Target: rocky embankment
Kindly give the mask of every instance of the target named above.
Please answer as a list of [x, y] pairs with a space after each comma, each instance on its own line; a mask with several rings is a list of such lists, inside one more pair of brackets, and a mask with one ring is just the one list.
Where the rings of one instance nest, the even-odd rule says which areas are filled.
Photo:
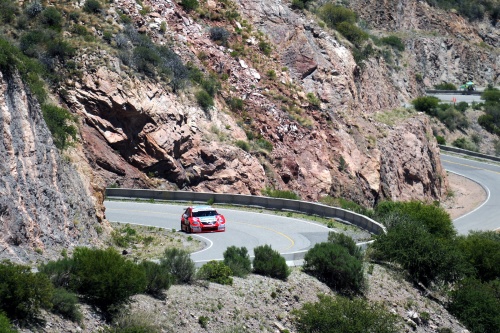
[[[377, 111], [395, 108], [419, 91], [412, 80], [403, 89], [394, 83], [383, 63], [373, 62], [362, 72], [343, 43], [300, 13], [291, 10], [287, 1], [237, 1], [241, 18], [229, 21], [214, 21], [187, 13], [175, 2], [167, 1], [143, 2], [151, 9], [147, 15], [141, 15], [135, 2], [122, 0], [112, 3], [106, 14], [106, 20], [119, 22], [118, 8], [130, 16], [140, 32], [147, 33], [159, 44], [174, 40], [173, 48], [183, 59], [211, 72], [227, 74], [227, 79], [213, 109], [207, 114], [190, 100], [187, 92], [174, 94], [160, 84], [134, 77], [122, 67], [112, 53], [105, 50], [90, 52], [76, 60], [92, 67], [82, 78], [68, 83], [65, 97], [68, 107], [82, 118], [81, 133], [87, 157], [94, 168], [96, 177], [101, 177], [109, 185], [169, 188], [200, 191], [258, 194], [267, 186], [299, 193], [304, 199], [315, 200], [324, 195], [342, 196], [369, 205], [384, 198], [433, 200], [439, 198], [446, 190], [446, 177], [439, 161], [439, 154], [425, 117], [417, 117], [393, 126], [377, 123], [371, 115]], [[210, 27], [223, 25], [231, 33], [230, 44], [244, 44], [247, 52], [234, 57], [230, 48], [217, 44], [209, 38]], [[252, 147], [248, 152], [235, 146], [236, 140], [246, 141], [248, 132], [273, 144], [272, 151]], [[250, 32], [245, 40], [237, 32], [245, 23], [250, 27], [257, 26], [273, 50], [268, 58], [259, 50], [257, 29], [243, 28]], [[244, 100], [244, 111], [230, 112], [225, 102], [231, 97]], [[203, 10], [222, 16], [222, 5], [208, 0]], [[318, 96], [320, 103], [315, 106], [308, 100], [307, 93]], [[277, 74], [274, 80], [266, 76], [270, 70]], [[364, 77], [378, 81], [377, 85], [370, 84]], [[160, 28], [163, 21], [166, 28], [162, 33]]]
[[100, 208], [103, 202], [96, 202], [99, 195], [91, 186], [91, 180], [77, 170], [69, 158], [61, 156], [54, 144], [51, 135], [43, 119], [39, 104], [28, 92], [18, 76], [6, 73], [0, 73], [0, 124], [2, 132], [0, 147], [0, 259], [9, 259], [13, 261], [26, 262], [42, 258], [46, 259], [60, 254], [61, 249], [77, 245], [99, 245], [99, 232], [105, 231], [107, 225], [102, 220], [103, 213]]

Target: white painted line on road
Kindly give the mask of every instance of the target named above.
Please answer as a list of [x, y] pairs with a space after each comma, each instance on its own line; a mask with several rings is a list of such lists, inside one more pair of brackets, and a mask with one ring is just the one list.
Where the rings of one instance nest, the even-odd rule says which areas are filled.
[[196, 237], [201, 238], [207, 241], [210, 245], [207, 247], [199, 251], [191, 253], [190, 255], [192, 255], [200, 253], [210, 249], [213, 245], [213, 242], [209, 239], [200, 235], [192, 234], [190, 234]]
[[477, 183], [478, 184], [487, 192], [487, 198], [481, 205], [477, 207], [473, 210], [455, 219], [454, 221], [456, 221], [473, 213], [481, 208], [489, 201], [490, 197], [490, 192], [489, 188], [480, 182], [472, 178], [453, 171], [447, 170], [447, 171], [458, 175], [466, 178]]

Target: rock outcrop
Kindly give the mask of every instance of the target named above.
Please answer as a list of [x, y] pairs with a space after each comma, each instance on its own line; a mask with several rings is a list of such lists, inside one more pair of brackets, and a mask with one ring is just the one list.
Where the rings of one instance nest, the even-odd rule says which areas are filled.
[[106, 224], [97, 217], [102, 217], [102, 202], [96, 202], [99, 195], [95, 193], [90, 180], [78, 172], [69, 160], [61, 156], [54, 144], [50, 133], [43, 119], [39, 104], [32, 98], [19, 78], [14, 74], [0, 73], [0, 124], [2, 131], [0, 150], [1, 159], [0, 164], [0, 258], [8, 258], [15, 261], [24, 262], [33, 259], [34, 252], [42, 254], [45, 260], [59, 254], [62, 248], [66, 249], [76, 245], [100, 244], [98, 232], [106, 231]]
[[[76, 61], [89, 64], [105, 58], [108, 65], [94, 66], [79, 80], [67, 86], [66, 103], [83, 121], [81, 132], [86, 154], [95, 172], [105, 183], [128, 187], [144, 187], [252, 194], [258, 194], [267, 186], [297, 192], [305, 199], [316, 200], [325, 195], [342, 196], [369, 206], [384, 198], [434, 200], [439, 198], [446, 188], [445, 173], [440, 169], [439, 150], [426, 138], [430, 137], [428, 123], [421, 119], [415, 120], [422, 126], [403, 125], [390, 128], [376, 122], [371, 114], [396, 107], [417, 93], [416, 81], [394, 78], [383, 59], [372, 59], [362, 72], [347, 47], [327, 31], [299, 12], [291, 10], [287, 1], [236, 1], [242, 17], [264, 32], [275, 51], [269, 58], [262, 55], [254, 35], [243, 41], [252, 55], [233, 56], [229, 48], [220, 45], [209, 39], [210, 20], [194, 20], [175, 3], [167, 1], [147, 2], [150, 12], [145, 16], [139, 14], [139, 7], [127, 0], [115, 3], [130, 16], [143, 33], [147, 33], [158, 43], [165, 43], [173, 36], [177, 42], [172, 46], [184, 60], [216, 73], [228, 75], [227, 85], [211, 112], [204, 112], [182, 93], [178, 95], [146, 78], [140, 79], [123, 70], [116, 58], [104, 51], [86, 55]], [[272, 151], [253, 147], [249, 153], [235, 146], [236, 140], [247, 140], [248, 133], [272, 143]], [[410, 175], [399, 170], [407, 170], [409, 161], [404, 159], [405, 152], [422, 149], [421, 163]], [[245, 101], [244, 113], [228, 113], [224, 100], [234, 97]], [[413, 138], [407, 143], [392, 142], [385, 148], [386, 137], [406, 137]], [[120, 20], [113, 4], [107, 12], [107, 20]], [[320, 104], [313, 107], [305, 93], [318, 96]], [[243, 28], [237, 20], [226, 26], [231, 31]], [[270, 68], [278, 75], [275, 80], [263, 78]], [[209, 2], [206, 6], [216, 15], [220, 5]], [[166, 23], [164, 34], [159, 31], [161, 21]]]

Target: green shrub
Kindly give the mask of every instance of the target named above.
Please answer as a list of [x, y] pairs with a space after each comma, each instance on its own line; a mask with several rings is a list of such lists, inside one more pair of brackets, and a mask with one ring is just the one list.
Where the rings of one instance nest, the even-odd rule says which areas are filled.
[[424, 112], [431, 115], [434, 115], [436, 109], [439, 103], [439, 99], [437, 97], [431, 96], [423, 96], [417, 98], [412, 101], [412, 104], [418, 112], [419, 111]]
[[[435, 111], [434, 116], [436, 116], [449, 130], [453, 131], [457, 129], [465, 129], [469, 127], [469, 124], [466, 116], [461, 112], [460, 112], [452, 106], [447, 107], [449, 108], [443, 110], [439, 107], [437, 111]], [[440, 107], [443, 104], [439, 104]], [[446, 107], [446, 103], [444, 106]]]
[[491, 89], [486, 89], [481, 95], [481, 99], [485, 100], [486, 103], [493, 103], [497, 104], [500, 103], [500, 90], [499, 90], [495, 88], [489, 88]]
[[70, 286], [70, 282], [71, 274], [73, 266], [73, 259], [65, 257], [56, 261], [50, 261], [44, 264], [39, 267], [39, 271], [47, 276], [55, 287], [66, 288], [67, 290]]
[[311, 92], [306, 95], [308, 101], [313, 107], [318, 108], [319, 108], [321, 103], [320, 99], [313, 93]]
[[199, 7], [199, 3], [198, 0], [182, 0], [181, 2], [181, 6], [188, 12], [194, 10], [195, 10]]
[[363, 267], [362, 260], [349, 254], [348, 249], [337, 243], [325, 242], [327, 243], [316, 243], [312, 249], [307, 252], [304, 258], [304, 264], [303, 268], [305, 272], [315, 277], [333, 289], [343, 294], [349, 295], [352, 294], [361, 294], [364, 288]]
[[158, 320], [149, 313], [143, 312], [131, 312], [128, 310], [122, 310], [114, 319], [112, 325], [98, 332], [101, 333], [160, 333], [164, 331], [156, 324], [155, 324]]
[[175, 283], [180, 284], [186, 284], [190, 283], [194, 281], [195, 273], [195, 265], [190, 256], [188, 252], [184, 250], [175, 248], [166, 249], [163, 256], [160, 261], [161, 265], [166, 267], [167, 271], [174, 279]]
[[226, 100], [226, 102], [229, 107], [231, 111], [235, 112], [239, 111], [243, 111], [244, 107], [244, 100], [243, 100], [239, 98], [230, 98]]
[[27, 16], [31, 18], [33, 18], [37, 16], [43, 11], [43, 7], [41, 3], [37, 1], [29, 3], [27, 6], [26, 6], [24, 11]]
[[320, 301], [316, 303], [305, 303], [300, 310], [292, 311], [296, 319], [298, 332], [303, 333], [313, 332], [332, 333], [363, 333], [367, 332], [386, 333], [396, 333], [401, 331], [397, 320], [397, 316], [390, 313], [381, 305], [368, 303], [366, 300], [357, 298], [351, 299], [338, 296], [334, 298], [330, 296], [318, 295]]
[[204, 90], [199, 90], [195, 95], [198, 105], [205, 111], [207, 111], [211, 109], [214, 105], [214, 101], [211, 95]]
[[337, 23], [336, 29], [345, 37], [356, 46], [359, 47], [362, 43], [364, 41], [368, 39], [369, 35], [362, 30], [363, 29], [358, 28], [355, 24], [348, 22], [342, 22], [338, 24]]
[[336, 28], [340, 23], [345, 22], [352, 24], [355, 24], [357, 18], [355, 13], [351, 10], [347, 8], [340, 6], [335, 5], [331, 3], [324, 4], [319, 10], [319, 15], [324, 22], [331, 28]]
[[272, 49], [271, 44], [263, 40], [261, 40], [258, 45], [260, 50], [264, 55], [269, 56], [271, 55]]
[[46, 275], [39, 273], [33, 273], [30, 267], [16, 264], [6, 261], [0, 262], [0, 311], [2, 311], [10, 318], [22, 322], [27, 321], [37, 316], [41, 308], [48, 308], [52, 307], [51, 300], [53, 292], [53, 287]]
[[77, 296], [73, 293], [69, 292], [63, 288], [56, 288], [52, 297], [52, 302], [53, 306], [52, 308], [52, 312], [60, 315], [72, 321], [79, 323], [82, 321], [83, 317], [78, 305], [78, 300]]
[[86, 0], [84, 4], [83, 10], [88, 13], [98, 13], [100, 12], [102, 8], [101, 3], [97, 0]]
[[212, 260], [208, 262], [201, 267], [198, 272], [198, 276], [200, 279], [224, 285], [232, 285], [233, 281], [231, 275], [233, 274], [230, 268], [224, 262]]
[[251, 266], [251, 262], [250, 257], [246, 248], [247, 247], [241, 247], [239, 248], [235, 246], [229, 246], [223, 254], [224, 259], [224, 263], [232, 270], [233, 276], [244, 277], [250, 273], [252, 269]]
[[53, 139], [55, 144], [57, 148], [63, 150], [71, 145], [71, 141], [68, 141], [69, 138], [76, 141], [77, 130], [75, 126], [69, 122], [75, 121], [75, 119], [70, 112], [62, 108], [53, 105], [45, 104], [42, 107], [42, 111], [46, 124], [52, 134]]
[[417, 201], [401, 202], [383, 201], [378, 204], [375, 209], [375, 219], [385, 224], [390, 228], [392, 226], [384, 222], [390, 215], [398, 214], [404, 220], [424, 225], [427, 230], [432, 234], [438, 237], [443, 238], [452, 239], [456, 234], [452, 221], [448, 213], [443, 208], [433, 205], [425, 204]]
[[442, 145], [446, 145], [446, 141], [444, 137], [442, 136], [436, 135], [435, 137], [438, 144]]
[[373, 245], [373, 252], [372, 254], [375, 259], [398, 263], [401, 267], [407, 271], [410, 279], [416, 283], [421, 283], [426, 286], [455, 282], [470, 273], [470, 267], [454, 242], [451, 240], [440, 238], [429, 232], [421, 222], [405, 220], [405, 215], [394, 215], [399, 221], [388, 228], [387, 234], [383, 234], [379, 235]]
[[260, 138], [256, 140], [256, 144], [261, 148], [270, 152], [273, 150], [273, 144], [265, 139], [264, 138]]
[[144, 292], [147, 284], [146, 275], [143, 269], [139, 266], [127, 260], [115, 250], [111, 248], [105, 250], [84, 248], [76, 248], [72, 258], [73, 262], [71, 271], [70, 284], [70, 289], [80, 294], [83, 299], [90, 304], [98, 307], [108, 316], [113, 314], [118, 306], [128, 302], [133, 295]]
[[225, 28], [221, 27], [212, 27], [209, 32], [210, 34], [210, 38], [211, 40], [220, 42], [222, 45], [227, 46], [228, 38], [230, 37], [230, 33]]
[[466, 260], [474, 267], [476, 276], [481, 281], [486, 282], [491, 281], [496, 279], [500, 279], [500, 234], [493, 231], [476, 231], [471, 233], [467, 236], [460, 236], [458, 239], [458, 245], [461, 251], [465, 256]]
[[209, 317], [205, 316], [201, 316], [198, 318], [198, 322], [202, 328], [206, 329], [208, 325], [209, 319]]
[[286, 263], [286, 260], [282, 257], [278, 251], [274, 250], [269, 245], [257, 246], [259, 247], [254, 248], [254, 252], [253, 269], [254, 273], [279, 279], [286, 280], [290, 272]]
[[59, 61], [63, 62], [70, 58], [74, 56], [75, 50], [69, 43], [61, 39], [57, 38], [56, 39], [50, 40], [46, 42], [46, 51], [49, 56], [53, 58], [57, 58]]
[[18, 332], [14, 329], [13, 329], [11, 324], [9, 320], [5, 314], [1, 312], [0, 313], [0, 332], [5, 333], [14, 333]]
[[261, 190], [262, 195], [275, 198], [279, 198], [295, 200], [300, 200], [300, 196], [294, 192], [285, 190], [277, 190], [269, 188], [268, 188]]
[[465, 112], [469, 107], [469, 104], [466, 102], [462, 102], [464, 101], [457, 103], [455, 106], [456, 109], [461, 112]]
[[457, 139], [452, 142], [452, 145], [458, 148], [459, 148], [471, 151], [478, 151], [478, 150], [477, 146], [466, 138], [462, 137]]
[[164, 291], [168, 290], [174, 281], [174, 278], [170, 274], [168, 267], [165, 265], [161, 265], [154, 262], [148, 261], [144, 261], [139, 265], [143, 268], [146, 275], [147, 284], [145, 290], [146, 293], [156, 298], [160, 299], [164, 299]]
[[18, 3], [14, 1], [10, 0], [0, 0], [0, 22], [8, 24], [9, 23], [13, 23], [14, 19], [18, 13]]
[[235, 145], [241, 149], [247, 152], [251, 151], [250, 150], [250, 146], [249, 143], [243, 140], [239, 140], [235, 142]]
[[454, 84], [446, 82], [442, 83], [439, 84], [435, 85], [434, 84], [434, 89], [439, 90], [457, 90], [457, 88]]
[[473, 332], [480, 332], [484, 333], [493, 332], [500, 332], [500, 312], [497, 310], [500, 309], [500, 300], [499, 296], [500, 289], [492, 283], [482, 283], [476, 280], [465, 280], [458, 285], [451, 293], [451, 301], [448, 306], [448, 310], [462, 322], [467, 328]]
[[329, 232], [328, 237], [328, 242], [332, 243], [337, 244], [343, 247], [347, 250], [349, 254], [357, 259], [362, 260], [363, 256], [363, 254], [360, 248], [356, 244], [352, 237], [346, 235], [341, 233], [331, 232]]
[[41, 14], [41, 21], [44, 25], [49, 27], [55, 29], [59, 30], [62, 26], [63, 18], [60, 12], [54, 7], [51, 6], [44, 9]]
[[380, 38], [380, 42], [384, 44], [388, 45], [397, 50], [401, 52], [402, 52], [405, 50], [405, 46], [401, 39], [398, 36], [392, 35], [386, 37]]

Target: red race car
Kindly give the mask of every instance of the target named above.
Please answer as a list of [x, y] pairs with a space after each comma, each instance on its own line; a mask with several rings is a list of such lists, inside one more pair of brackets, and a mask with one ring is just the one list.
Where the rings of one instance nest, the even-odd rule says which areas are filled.
[[193, 206], [187, 208], [181, 218], [181, 230], [182, 230], [188, 233], [195, 232], [201, 232], [212, 231], [223, 232], [225, 231], [226, 223], [224, 216], [220, 214], [213, 208], [209, 206]]

